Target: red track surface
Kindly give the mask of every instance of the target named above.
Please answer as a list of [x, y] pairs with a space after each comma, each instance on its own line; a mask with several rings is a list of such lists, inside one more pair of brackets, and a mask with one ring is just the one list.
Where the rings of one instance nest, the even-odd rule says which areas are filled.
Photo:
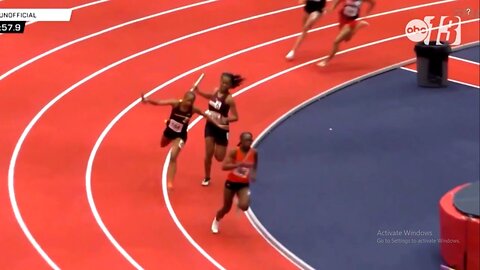
[[[478, 74], [480, 73], [480, 68], [478, 64], [470, 63], [453, 58], [449, 58], [448, 69], [448, 77], [449, 79], [469, 84], [474, 85], [480, 88], [480, 79]], [[416, 70], [416, 63], [412, 63], [414, 64], [407, 65], [406, 68]]]
[[[26, 27], [25, 34], [20, 36], [14, 35], [2, 35], [1, 45], [4, 49], [0, 51], [0, 58], [2, 62], [0, 66], [0, 72], [1, 74], [27, 60], [56, 47], [71, 41], [94, 33], [110, 27], [153, 14], [187, 5], [199, 2], [191, 0], [176, 0], [175, 2], [163, 1], [143, 1], [141, 5], [133, 5], [132, 1], [124, 0], [109, 1], [74, 11], [70, 22], [39, 22]], [[0, 2], [0, 8], [38, 8], [42, 7], [47, 8], [70, 8], [88, 3], [94, 1], [62, 1], [56, 0], [42, 1], [40, 5], [37, 1], [8, 1]], [[55, 54], [54, 59], [61, 60], [59, 56]], [[162, 27], [162, 33], [166, 28]], [[122, 40], [116, 40], [121, 44]], [[194, 7], [191, 10], [200, 8]], [[79, 62], [72, 62], [78, 65]], [[101, 52], [101, 47], [97, 49]]]
[[[60, 267], [68, 269], [131, 268], [129, 264], [106, 238], [93, 217], [85, 192], [85, 170], [92, 147], [105, 126], [125, 107], [145, 92], [188, 70], [244, 48], [298, 32], [301, 10], [297, 9], [224, 28], [170, 45], [133, 59], [98, 76], [76, 88], [47, 111], [32, 129], [22, 146], [15, 169], [15, 192], [21, 213], [30, 231], [45, 251]], [[92, 73], [120, 59], [175, 38], [224, 23], [290, 6], [296, 2], [289, 1], [261, 2], [252, 0], [236, 1], [224, 0], [154, 18], [113, 31], [68, 47], [31, 64], [0, 81], [0, 113], [1, 129], [0, 168], [4, 176], [0, 191], [0, 249], [3, 253], [0, 269], [40, 269], [48, 267], [23, 235], [12, 213], [7, 186], [7, 173], [12, 152], [20, 135], [37, 112], [58, 94]], [[137, 106], [116, 124], [102, 144], [94, 162], [92, 180], [93, 196], [98, 210], [106, 226], [119, 243], [145, 269], [207, 269], [214, 268], [183, 236], [173, 222], [165, 207], [160, 185], [160, 177], [167, 149], [159, 149], [158, 143], [169, 108]], [[212, 187], [201, 188], [203, 149], [203, 123], [190, 131], [188, 142], [180, 157], [175, 190], [170, 196], [179, 219], [193, 238], [202, 248], [227, 269], [289, 269], [294, 267], [265, 241], [251, 226], [244, 216], [232, 213], [221, 223], [221, 235], [212, 235], [208, 229], [221, 200], [221, 191], [224, 175], [214, 164]], [[231, 137], [234, 143], [240, 131], [249, 130], [256, 135], [275, 119], [302, 101], [345, 81], [378, 69], [414, 57], [413, 44], [405, 37], [337, 56], [329, 68], [320, 69], [313, 65], [298, 69], [260, 85], [236, 98], [241, 120], [233, 126]], [[133, 6], [130, 1], [111, 1], [74, 12], [74, 20], [69, 23], [38, 23], [27, 28], [23, 36], [0, 35], [2, 45], [0, 74], [34, 56], [71, 40], [129, 20], [188, 4], [193, 1], [160, 2], [142, 1]], [[295, 65], [326, 54], [338, 29], [334, 27], [310, 35], [293, 63], [286, 63], [283, 57], [293, 43], [292, 38], [229, 59], [204, 69], [207, 75], [201, 86], [205, 89], [216, 87], [220, 72], [227, 70], [242, 73], [248, 80], [245, 86]], [[370, 19], [371, 26], [341, 48], [349, 48], [404, 33], [404, 27], [409, 20], [427, 15], [444, 15], [466, 5], [479, 7], [474, 1], [459, 1]], [[180, 97], [193, 81], [196, 74], [177, 81], [155, 94], [153, 98]], [[425, 1], [379, 2], [376, 13], [429, 2]], [[478, 40], [478, 23], [463, 25], [462, 43]], [[336, 22], [336, 14], [323, 18], [319, 24], [324, 25]], [[6, 0], [0, 6], [20, 6]], [[205, 107], [205, 101], [199, 99], [198, 106]], [[72, 1], [68, 6], [82, 5]]]

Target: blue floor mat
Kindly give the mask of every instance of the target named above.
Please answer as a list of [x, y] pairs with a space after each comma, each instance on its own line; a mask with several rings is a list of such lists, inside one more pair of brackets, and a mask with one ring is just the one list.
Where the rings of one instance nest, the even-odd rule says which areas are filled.
[[456, 57], [463, 58], [467, 60], [473, 61], [479, 63], [480, 63], [480, 46], [474, 46], [474, 47], [466, 49], [461, 50], [457, 52], [452, 53], [451, 55]]
[[[479, 122], [480, 90], [452, 83], [446, 88], [435, 89], [419, 88], [416, 84], [416, 74], [397, 69], [369, 79], [337, 92], [316, 102], [293, 115], [275, 129], [259, 145], [260, 163], [257, 183], [252, 186], [252, 209], [262, 223], [272, 235], [291, 251], [317, 269], [389, 269], [438, 269], [441, 262], [437, 240], [439, 235], [438, 201], [443, 194], [461, 183], [479, 180]], [[419, 235], [404, 235], [412, 232]]]

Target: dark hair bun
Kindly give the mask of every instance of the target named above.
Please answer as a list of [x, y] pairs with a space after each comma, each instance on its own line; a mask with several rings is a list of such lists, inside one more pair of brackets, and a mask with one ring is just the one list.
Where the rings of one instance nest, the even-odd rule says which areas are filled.
[[221, 75], [227, 76], [231, 79], [232, 87], [232, 88], [236, 88], [236, 87], [240, 86], [245, 79], [241, 75], [237, 74], [228, 73], [224, 73]]

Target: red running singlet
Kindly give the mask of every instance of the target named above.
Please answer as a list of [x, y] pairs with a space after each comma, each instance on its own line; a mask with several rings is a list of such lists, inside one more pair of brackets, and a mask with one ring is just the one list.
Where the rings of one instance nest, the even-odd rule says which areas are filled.
[[[228, 178], [227, 178], [230, 182], [243, 183], [249, 183], [250, 179], [250, 176], [252, 168], [241, 167], [237, 167], [237, 168], [233, 170], [228, 174]], [[254, 164], [256, 152], [255, 149], [251, 148], [248, 153], [243, 153], [240, 149], [240, 147], [237, 147], [236, 151], [235, 162], [238, 163], [243, 163]]]

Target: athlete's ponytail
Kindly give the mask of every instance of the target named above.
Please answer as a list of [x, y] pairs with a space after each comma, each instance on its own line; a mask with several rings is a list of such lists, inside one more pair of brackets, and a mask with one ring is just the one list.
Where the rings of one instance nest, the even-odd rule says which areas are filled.
[[246, 79], [241, 76], [242, 75], [236, 74], [231, 73], [225, 72], [221, 75], [224, 76], [226, 76], [230, 78], [231, 82], [231, 88], [233, 89], [241, 85], [241, 83]]

